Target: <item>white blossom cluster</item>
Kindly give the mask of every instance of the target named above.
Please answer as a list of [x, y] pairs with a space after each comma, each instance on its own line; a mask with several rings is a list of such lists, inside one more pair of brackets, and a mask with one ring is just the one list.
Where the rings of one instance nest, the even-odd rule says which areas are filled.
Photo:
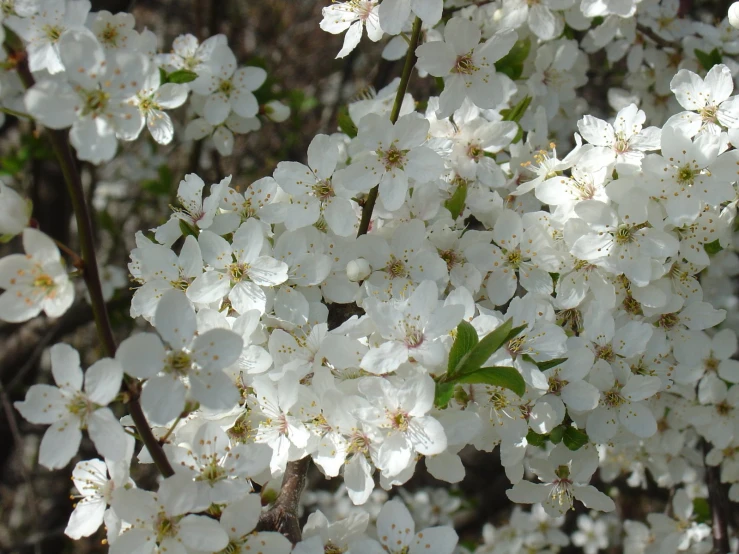
[[[395, 34], [383, 51], [387, 58], [404, 58], [413, 19], [424, 38], [415, 51], [417, 72], [444, 84], [439, 96], [417, 102], [395, 81], [377, 94], [351, 104], [341, 132], [314, 136], [304, 162], [282, 161], [272, 174], [241, 188], [231, 176], [208, 186], [196, 173], [183, 176], [171, 218], [158, 228], [138, 233], [128, 269], [136, 286], [130, 313], [154, 328], [123, 339], [114, 357], [99, 360], [83, 373], [77, 351], [62, 343], [51, 348], [54, 385], [34, 385], [17, 408], [32, 423], [50, 425], [40, 446], [40, 464], [63, 468], [75, 457], [85, 429], [103, 458], [78, 462], [72, 476], [81, 497], [66, 532], [72, 539], [90, 535], [104, 522], [111, 553], [285, 552], [454, 553], [458, 539], [451, 516], [461, 505], [439, 499], [445, 516], [416, 525], [404, 503], [392, 498], [373, 514], [349, 511], [332, 523], [320, 510], [310, 514], [297, 546], [276, 532], [254, 531], [263, 508], [253, 485], [278, 484], [289, 463], [309, 458], [327, 478], [341, 478], [352, 505], [373, 505], [377, 487], [391, 491], [411, 480], [420, 462], [435, 479], [456, 484], [465, 478], [464, 447], [499, 452], [512, 503], [534, 505], [529, 513], [517, 507], [506, 526], [486, 527], [478, 552], [556, 552], [570, 543], [592, 553], [619, 543], [629, 552], [706, 552], [712, 541], [710, 528], [694, 514], [694, 506], [705, 501], [703, 444], [708, 467], [718, 467], [732, 502], [739, 502], [739, 376], [737, 336], [726, 314], [737, 306], [730, 279], [739, 272], [734, 245], [739, 153], [739, 95], [734, 95], [739, 33], [726, 19], [716, 27], [677, 16], [678, 3], [667, 0], [498, 0], [489, 3], [433, 0], [351, 0], [324, 7], [321, 29], [346, 35], [340, 57], [357, 47], [364, 30], [374, 42]], [[170, 54], [157, 54], [154, 33], [135, 30], [131, 14], [90, 13], [87, 0], [5, 0], [2, 23], [23, 40], [35, 83], [24, 91], [15, 69], [1, 75], [0, 101], [52, 129], [66, 129], [79, 159], [101, 164], [115, 157], [118, 140], [135, 141], [146, 124], [156, 143], [172, 142], [174, 125], [166, 112], [190, 100], [195, 114], [184, 135], [197, 140], [210, 135], [223, 155], [233, 150], [233, 134], [259, 129], [260, 105], [253, 94], [267, 79], [262, 68], [240, 66], [221, 34], [199, 43], [191, 34], [177, 38]], [[28, 223], [26, 201], [4, 185], [0, 190], [0, 234], [22, 234], [25, 252], [0, 259], [0, 319], [13, 322], [63, 314], [73, 301], [74, 290], [56, 244]], [[153, 492], [138, 488], [129, 476], [134, 446], [125, 433], [131, 418], [117, 419], [108, 405], [118, 400], [123, 377], [141, 384], [141, 406], [175, 472]], [[616, 510], [616, 478], [625, 476], [633, 488], [651, 481], [675, 491], [669, 515], [650, 513], [645, 523], [595, 515]], [[598, 52], [626, 68], [622, 88], [610, 88], [611, 119], [596, 118], [576, 90], [587, 82], [588, 55]], [[561, 530], [566, 513], [579, 504], [590, 510], [570, 537]], [[140, 464], [153, 461], [145, 448], [136, 454]], [[333, 313], [355, 313], [334, 324]]]

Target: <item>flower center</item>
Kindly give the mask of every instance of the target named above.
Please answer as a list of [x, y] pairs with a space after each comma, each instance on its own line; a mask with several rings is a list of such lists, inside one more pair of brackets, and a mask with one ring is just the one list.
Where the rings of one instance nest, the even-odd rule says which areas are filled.
[[523, 260], [519, 246], [514, 249], [506, 251], [506, 261], [508, 265], [517, 270], [520, 266]]
[[614, 236], [615, 242], [620, 245], [628, 244], [636, 241], [635, 232], [635, 228], [629, 225], [621, 225], [617, 230]]
[[403, 169], [406, 163], [406, 158], [407, 150], [401, 150], [393, 145], [385, 151], [378, 151], [378, 156], [380, 160], [384, 165], [387, 171], [394, 169]]
[[181, 350], [179, 351], [174, 351], [169, 354], [164, 371], [179, 376], [183, 376], [187, 375], [192, 366], [192, 361], [191, 356], [186, 352]]
[[63, 27], [52, 25], [47, 24], [42, 27], [43, 32], [50, 42], [57, 42], [61, 36], [64, 31]]
[[405, 345], [409, 348], [416, 348], [420, 346], [424, 341], [424, 337], [423, 332], [414, 328], [411, 328], [406, 331]]
[[404, 278], [408, 276], [408, 272], [402, 260], [398, 260], [393, 256], [391, 256], [391, 260], [386, 267], [387, 272], [391, 278]]
[[402, 432], [407, 431], [411, 420], [410, 416], [405, 412], [399, 410], [394, 413], [388, 413], [388, 418], [390, 421], [391, 427]]
[[667, 330], [671, 329], [676, 326], [679, 322], [679, 316], [675, 313], [671, 313], [669, 314], [664, 314], [660, 316], [657, 322], [657, 326]]
[[720, 362], [721, 361], [712, 356], [704, 360], [704, 366], [707, 371], [716, 372], [718, 369]]
[[108, 23], [104, 29], [99, 36], [100, 41], [113, 47], [117, 47], [117, 41], [119, 36], [118, 29], [114, 26]]
[[608, 362], [615, 360], [615, 355], [613, 351], [612, 346], [609, 344], [602, 346], [597, 346], [595, 350], [595, 354], [597, 358], [602, 359]]
[[611, 407], [618, 407], [624, 404], [626, 400], [621, 394], [619, 389], [615, 388], [611, 390], [604, 393], [604, 402], [606, 406]]
[[549, 378], [549, 387], [548, 392], [555, 394], [559, 394], [564, 387], [569, 383], [569, 381], [561, 379], [557, 376], [553, 376]]
[[107, 92], [97, 89], [99, 90], [84, 91], [82, 92], [83, 100], [82, 116], [91, 115], [95, 117], [106, 109], [110, 96]]
[[700, 110], [699, 114], [701, 115], [702, 119], [705, 123], [711, 123], [718, 124], [717, 115], [717, 106], [708, 106]]
[[41, 274], [33, 280], [33, 287], [36, 288], [44, 289], [48, 291], [53, 290], [56, 286], [54, 281], [49, 275], [45, 274]]
[[484, 157], [485, 153], [483, 149], [479, 145], [474, 143], [469, 143], [467, 150], [467, 156], [473, 160], [478, 161]]
[[677, 169], [676, 179], [678, 183], [684, 186], [688, 185], [691, 186], [694, 184], [695, 178], [698, 172], [691, 168], [690, 165], [687, 164]]
[[233, 85], [231, 80], [222, 80], [217, 90], [223, 94], [228, 98], [234, 89]]
[[526, 335], [522, 335], [510, 340], [507, 345], [507, 349], [510, 354], [515, 357], [518, 354], [522, 352], [526, 339]]
[[316, 197], [323, 201], [325, 201], [335, 196], [335, 193], [332, 184], [331, 177], [323, 180], [316, 184], [312, 188], [313, 192]]
[[154, 528], [156, 535], [156, 542], [160, 543], [167, 538], [174, 538], [177, 534], [178, 528], [177, 524], [180, 518], [174, 517], [170, 518], [165, 512], [160, 512], [155, 523]]
[[472, 58], [472, 51], [466, 54], [458, 57], [454, 66], [451, 71], [452, 73], [456, 73], [464, 75], [471, 75], [480, 69], [477, 66], [476, 67]]

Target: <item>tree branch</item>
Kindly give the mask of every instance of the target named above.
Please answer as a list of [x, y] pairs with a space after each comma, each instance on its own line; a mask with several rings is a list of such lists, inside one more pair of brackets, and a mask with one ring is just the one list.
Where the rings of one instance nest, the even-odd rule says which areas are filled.
[[257, 531], [276, 531], [282, 534], [294, 544], [301, 540], [301, 530], [298, 515], [299, 501], [306, 484], [307, 474], [310, 464], [310, 456], [306, 457], [300, 460], [288, 463], [286, 469], [279, 495], [269, 510], [261, 515], [257, 527]]
[[710, 466], [705, 463], [705, 459], [708, 454], [710, 447], [704, 439], [702, 443], [704, 459], [704, 465], [706, 473], [705, 479], [709, 495], [708, 501], [711, 509], [713, 541], [713, 554], [726, 554], [731, 552], [729, 537], [729, 527], [728, 523], [730, 511], [727, 498], [720, 481], [720, 471], [718, 467]]
[[[406, 56], [403, 70], [391, 113], [390, 120], [394, 125], [397, 122], [402, 104], [416, 59], [415, 51], [420, 38], [421, 28], [421, 22], [420, 18], [416, 17], [413, 24], [412, 33]], [[372, 188], [369, 193], [362, 208], [362, 216], [357, 236], [360, 236], [368, 232], [373, 210], [376, 203], [379, 189], [379, 185]]]

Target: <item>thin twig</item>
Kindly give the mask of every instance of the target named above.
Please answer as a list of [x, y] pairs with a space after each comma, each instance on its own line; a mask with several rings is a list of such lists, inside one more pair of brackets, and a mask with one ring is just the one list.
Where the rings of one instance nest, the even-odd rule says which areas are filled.
[[[48, 135], [55, 155], [60, 165], [75, 214], [82, 261], [82, 272], [88, 291], [94, 318], [100, 341], [107, 355], [114, 357], [117, 347], [104, 298], [94, 244], [94, 234], [90, 211], [85, 198], [84, 190], [75, 157], [72, 152], [68, 136], [66, 131], [48, 129]], [[140, 390], [137, 380], [130, 380], [126, 382], [132, 398], [128, 404], [130, 414], [143, 441], [161, 474], [166, 477], [172, 476], [174, 472], [162, 448], [153, 433], [140, 406], [138, 398]], [[18, 54], [19, 62], [17, 66], [19, 76], [26, 88], [32, 87], [35, 83], [28, 67], [27, 60], [22, 54]]]
[[705, 460], [710, 450], [708, 443], [704, 440], [702, 443], [704, 459], [704, 464], [706, 473], [705, 478], [709, 496], [708, 502], [711, 510], [713, 541], [713, 554], [727, 554], [731, 552], [729, 536], [729, 527], [728, 523], [730, 511], [727, 498], [720, 481], [720, 471], [718, 467], [708, 465]]
[[[391, 122], [394, 124], [397, 122], [402, 104], [416, 59], [415, 51], [421, 34], [421, 22], [420, 18], [416, 17], [413, 24], [412, 33], [406, 56], [403, 70], [390, 117]], [[377, 199], [379, 189], [379, 185], [371, 189], [365, 201], [362, 211], [362, 216], [357, 236], [360, 236], [368, 232], [373, 210]]]
[[680, 45], [676, 43], [670, 41], [661, 37], [657, 34], [651, 29], [641, 24], [637, 24], [637, 30], [644, 35], [650, 39], [662, 48], [680, 49]]

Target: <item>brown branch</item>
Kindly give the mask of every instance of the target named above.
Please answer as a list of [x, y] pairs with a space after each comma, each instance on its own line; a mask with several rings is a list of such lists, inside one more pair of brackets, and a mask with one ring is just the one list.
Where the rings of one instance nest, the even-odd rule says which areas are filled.
[[[60, 165], [69, 196], [71, 200], [76, 219], [82, 262], [82, 274], [88, 289], [93, 315], [101, 344], [109, 357], [114, 357], [117, 347], [103, 294], [94, 242], [94, 234], [91, 215], [86, 199], [76, 160], [72, 151], [67, 131], [47, 129], [53, 151]], [[126, 382], [132, 400], [128, 403], [130, 413], [136, 425], [137, 431], [162, 475], [168, 477], [175, 474], [160, 444], [154, 435], [138, 402], [139, 388], [137, 380], [131, 380]], [[28, 67], [27, 58], [24, 51], [19, 50], [15, 55], [18, 62], [16, 67], [20, 78], [26, 88], [33, 87], [35, 81]]]
[[728, 520], [731, 512], [728, 503], [728, 499], [720, 480], [720, 472], [719, 467], [709, 465], [705, 463], [705, 459], [710, 449], [711, 448], [705, 440], [702, 443], [704, 459], [704, 463], [706, 473], [705, 478], [709, 496], [708, 502], [711, 510], [713, 541], [713, 554], [726, 554], [731, 552], [729, 537], [729, 527]]
[[670, 41], [661, 37], [651, 29], [641, 24], [637, 24], [637, 30], [644, 35], [650, 39], [662, 48], [669, 48], [678, 50], [681, 48], [680, 44]]
[[294, 544], [300, 541], [302, 536], [298, 514], [300, 498], [306, 484], [307, 474], [310, 464], [310, 456], [306, 457], [300, 460], [288, 463], [286, 469], [279, 495], [269, 510], [261, 515], [257, 527], [257, 531], [275, 531], [281, 533]]
[[[402, 104], [416, 59], [415, 51], [419, 41], [422, 23], [420, 18], [416, 17], [413, 24], [412, 33], [410, 40], [403, 70], [390, 117], [390, 121], [394, 124], [397, 122]], [[362, 208], [362, 216], [357, 236], [360, 236], [368, 232], [373, 210], [376, 202], [379, 190], [379, 185], [372, 188], [369, 193]]]

